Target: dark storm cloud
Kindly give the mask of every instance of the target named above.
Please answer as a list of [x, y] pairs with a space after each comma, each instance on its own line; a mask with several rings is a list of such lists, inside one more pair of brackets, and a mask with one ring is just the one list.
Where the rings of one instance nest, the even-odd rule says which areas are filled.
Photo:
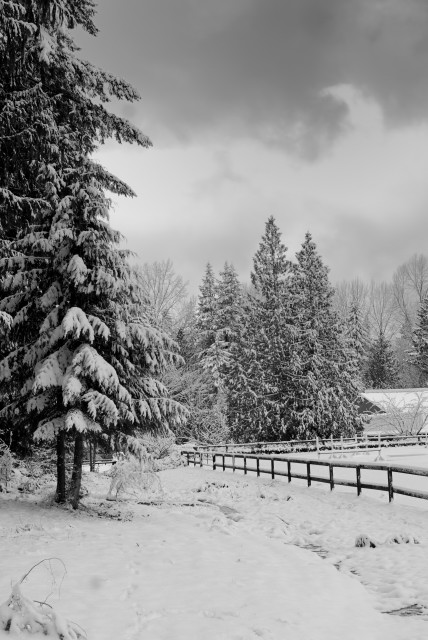
[[428, 2], [423, 0], [135, 0], [103, 0], [99, 3], [97, 23], [101, 32], [96, 40], [82, 39], [83, 55], [133, 82], [144, 98], [138, 109], [138, 120], [156, 137], [166, 132], [183, 139], [197, 138], [205, 131], [221, 131], [230, 135], [252, 135], [272, 144], [288, 145], [310, 155], [333, 138], [346, 126], [347, 108], [343, 101], [323, 92], [329, 86], [346, 83], [353, 84], [379, 101], [391, 124], [425, 118], [428, 111]]

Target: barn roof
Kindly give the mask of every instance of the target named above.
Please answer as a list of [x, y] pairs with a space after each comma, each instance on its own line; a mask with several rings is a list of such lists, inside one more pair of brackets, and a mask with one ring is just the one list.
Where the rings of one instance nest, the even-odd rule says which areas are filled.
[[[386, 411], [392, 408], [404, 411], [409, 410], [413, 410], [419, 405], [421, 409], [426, 409], [428, 413], [428, 388], [412, 388], [408, 389], [367, 389], [361, 395], [362, 399], [373, 405], [382, 411]], [[375, 413], [375, 411], [367, 411], [370, 413]]]

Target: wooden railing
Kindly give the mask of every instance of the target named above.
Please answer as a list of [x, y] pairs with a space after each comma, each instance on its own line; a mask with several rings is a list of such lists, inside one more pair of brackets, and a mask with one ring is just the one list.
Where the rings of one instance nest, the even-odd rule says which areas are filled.
[[[417, 434], [402, 434], [390, 435], [364, 434], [352, 437], [330, 438], [319, 438], [303, 440], [278, 441], [268, 442], [264, 441], [237, 443], [228, 443], [211, 445], [207, 444], [197, 444], [197, 451], [207, 451], [244, 452], [257, 453], [262, 451], [276, 453], [291, 453], [298, 452], [335, 449], [343, 445], [353, 445], [368, 448], [378, 448], [381, 442], [382, 447], [391, 446], [408, 446], [416, 444], [421, 444], [428, 445], [428, 433], [421, 433]], [[181, 445], [185, 449], [186, 445]]]
[[[94, 465], [97, 466], [108, 464], [112, 464], [116, 462], [117, 461], [112, 458], [104, 458], [106, 459], [100, 458], [98, 458], [94, 461]], [[90, 460], [88, 459], [84, 459], [82, 463], [85, 467], [86, 466], [90, 465]]]
[[[277, 476], [287, 477], [289, 483], [293, 478], [306, 480], [308, 487], [314, 482], [328, 483], [332, 491], [336, 485], [355, 487], [359, 497], [363, 489], [387, 491], [390, 503], [393, 499], [395, 493], [421, 499], [428, 500], [428, 492], [394, 486], [393, 481], [393, 474], [398, 473], [416, 476], [428, 477], [428, 469], [415, 467], [409, 467], [384, 463], [357, 463], [349, 461], [332, 461], [297, 458], [286, 456], [273, 456], [258, 454], [193, 451], [182, 451], [187, 459], [187, 463], [196, 466], [212, 465], [213, 470], [220, 469], [224, 471], [229, 468], [233, 471], [254, 472], [259, 476], [266, 473], [273, 479]], [[368, 470], [387, 471], [387, 484], [370, 483], [361, 481], [361, 470]], [[334, 477], [334, 468], [347, 468], [356, 470], [355, 481]], [[312, 468], [317, 466], [330, 468], [328, 477], [314, 476]], [[307, 468], [305, 473], [296, 473], [291, 466], [296, 464], [303, 465]], [[275, 463], [286, 463], [286, 470], [275, 469]], [[255, 460], [255, 466], [248, 466], [248, 460]], [[268, 462], [267, 467], [262, 467], [260, 462]], [[237, 464], [237, 460], [242, 460], [242, 464]]]

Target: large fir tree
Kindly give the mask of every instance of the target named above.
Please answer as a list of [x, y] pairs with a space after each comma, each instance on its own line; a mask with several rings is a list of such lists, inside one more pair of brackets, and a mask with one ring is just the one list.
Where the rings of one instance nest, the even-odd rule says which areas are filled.
[[198, 349], [199, 359], [203, 369], [209, 373], [212, 379], [213, 385], [213, 395], [221, 388], [221, 370], [223, 363], [224, 354], [220, 345], [217, 339], [218, 321], [217, 312], [218, 308], [217, 303], [218, 292], [217, 291], [217, 284], [212, 266], [208, 262], [206, 269], [200, 288], [200, 294], [198, 300], [197, 320], [198, 338]]
[[388, 388], [393, 388], [397, 386], [398, 378], [398, 368], [394, 353], [390, 342], [386, 337], [382, 331], [377, 338], [371, 343], [368, 355], [368, 362], [366, 382], [368, 386], [375, 389]]
[[355, 367], [343, 338], [339, 323], [332, 306], [333, 290], [328, 281], [328, 270], [323, 263], [308, 232], [301, 249], [296, 255], [297, 261], [293, 271], [292, 296], [293, 321], [297, 330], [298, 339], [294, 340], [292, 358], [290, 363], [293, 374], [293, 384], [291, 419], [296, 435], [303, 438], [353, 433], [359, 422], [355, 403], [361, 389], [355, 376]]
[[245, 319], [241, 329], [242, 334], [234, 352], [234, 360], [232, 367], [231, 405], [234, 409], [233, 430], [236, 438], [248, 437], [265, 440], [283, 439], [289, 437], [288, 422], [290, 382], [289, 351], [294, 329], [290, 321], [289, 302], [289, 292], [290, 264], [286, 257], [286, 249], [281, 240], [281, 234], [272, 216], [265, 225], [265, 232], [253, 260], [252, 283], [254, 289], [244, 313]]
[[0, 310], [14, 317], [10, 341], [12, 351], [0, 362], [0, 377], [7, 401], [0, 416], [35, 425], [34, 437], [56, 442], [58, 461], [57, 500], [65, 500], [64, 442], [70, 436], [74, 441], [74, 462], [71, 497], [75, 507], [79, 496], [84, 436], [93, 433], [115, 434], [132, 432], [139, 428], [167, 428], [169, 423], [184, 416], [180, 406], [170, 401], [166, 389], [155, 379], [164, 365], [176, 357], [174, 344], [133, 307], [139, 297], [131, 278], [126, 253], [119, 249], [120, 235], [108, 226], [109, 201], [104, 190], [123, 195], [133, 195], [131, 190], [92, 159], [93, 151], [109, 137], [147, 147], [151, 142], [127, 121], [107, 111], [104, 104], [112, 98], [134, 101], [139, 97], [130, 85], [78, 58], [70, 33], [77, 25], [93, 35], [97, 32], [93, 23], [94, 3], [90, 0], [13, 0], [1, 3], [0, 72], [0, 216], [2, 288]]
[[369, 341], [367, 328], [364, 322], [362, 315], [361, 308], [357, 300], [352, 300], [346, 320], [344, 331], [344, 339], [348, 349], [350, 364], [353, 364], [355, 368], [355, 379], [362, 383], [366, 376], [367, 364], [367, 353]]
[[411, 360], [413, 365], [418, 369], [420, 382], [424, 386], [428, 386], [428, 294], [422, 301], [418, 310], [416, 325], [412, 335], [413, 348], [411, 352]]

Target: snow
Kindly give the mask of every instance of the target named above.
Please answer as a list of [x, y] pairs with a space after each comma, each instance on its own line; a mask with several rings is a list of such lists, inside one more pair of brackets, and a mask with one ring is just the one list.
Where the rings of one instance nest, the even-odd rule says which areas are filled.
[[78, 307], [71, 307], [67, 312], [62, 322], [62, 327], [65, 337], [71, 337], [77, 340], [83, 338], [91, 343], [94, 341], [94, 331], [84, 311]]
[[[9, 598], [12, 580], [17, 580], [42, 558], [60, 558], [68, 570], [64, 577], [61, 563], [53, 560], [34, 569], [22, 585], [24, 595], [41, 601], [45, 599], [67, 618], [82, 626], [91, 640], [166, 640], [213, 639], [328, 640], [418, 640], [426, 637], [428, 628], [428, 504], [420, 500], [425, 508], [386, 503], [374, 498], [339, 492], [330, 493], [319, 488], [205, 469], [183, 467], [159, 473], [163, 495], [147, 495], [141, 505], [134, 498], [118, 503], [105, 501], [110, 479], [103, 474], [85, 473], [84, 482], [90, 493], [83, 501], [84, 509], [78, 513], [48, 506], [46, 498], [36, 505], [34, 497], [11, 492], [0, 497], [0, 603]], [[374, 548], [355, 548], [355, 538], [361, 533], [380, 543]], [[381, 613], [411, 606], [423, 615], [403, 617]], [[387, 538], [406, 534], [420, 544], [386, 544]], [[0, 630], [0, 639], [10, 637]]]
[[408, 409], [410, 410], [416, 406], [422, 405], [424, 409], [428, 400], [428, 390], [425, 388], [416, 388], [412, 389], [379, 389], [367, 390], [360, 395], [386, 411], [391, 408], [391, 404], [395, 408], [404, 410]]

